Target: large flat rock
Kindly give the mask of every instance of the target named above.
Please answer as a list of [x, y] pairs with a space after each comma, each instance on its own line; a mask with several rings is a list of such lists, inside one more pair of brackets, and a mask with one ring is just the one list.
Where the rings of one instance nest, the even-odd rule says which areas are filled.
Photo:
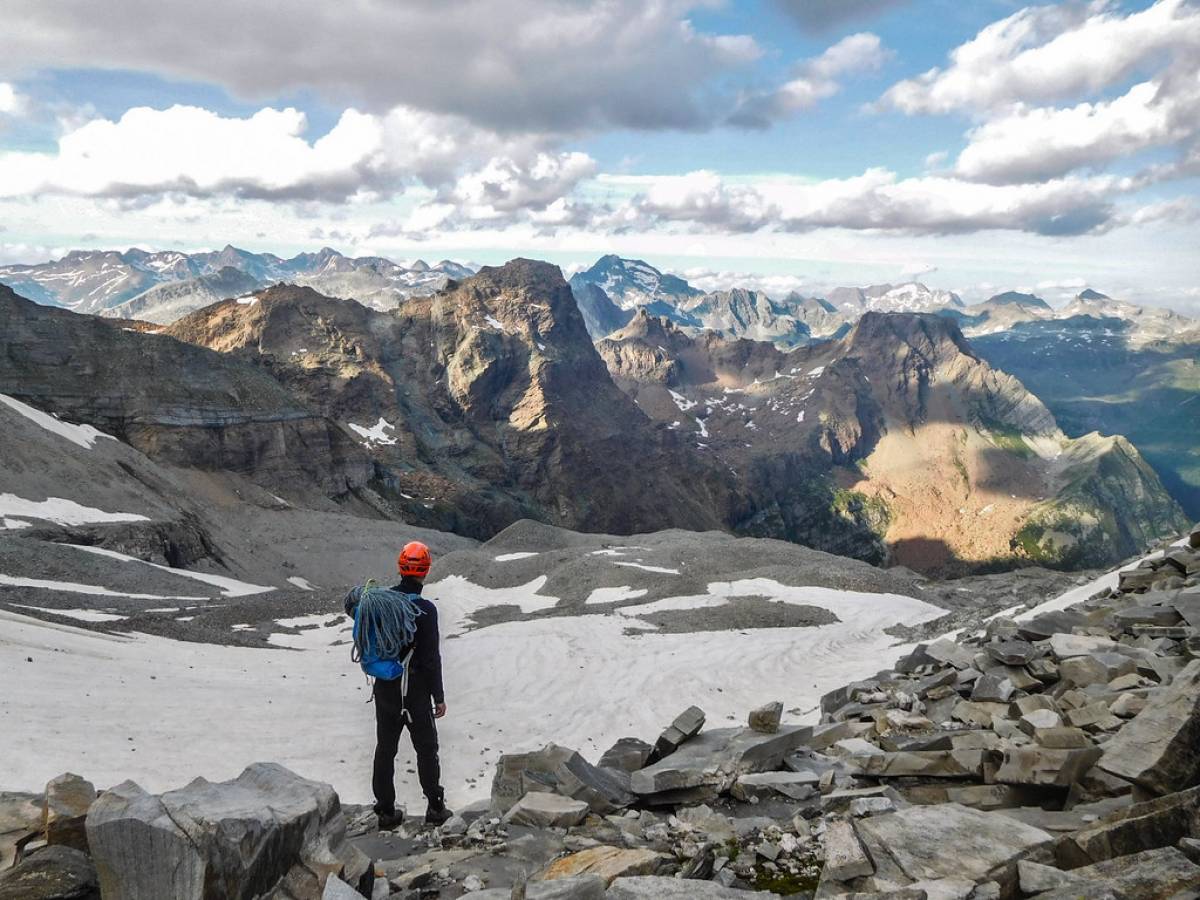
[[1097, 765], [1104, 771], [1133, 782], [1152, 793], [1165, 794], [1182, 790], [1200, 783], [1200, 660], [1193, 660], [1177, 674], [1168, 686], [1154, 693], [1144, 708], [1104, 745], [1104, 752]]
[[619, 877], [612, 884], [605, 896], [606, 900], [746, 900], [750, 898], [757, 900], [770, 900], [780, 895], [768, 892], [752, 892], [731, 888], [712, 882], [657, 876]]
[[984, 812], [953, 803], [932, 806], [916, 806], [855, 822], [855, 828], [878, 870], [897, 870], [913, 881], [963, 877], [978, 881], [986, 880], [999, 869], [1054, 840], [1049, 833], [997, 813]]
[[783, 757], [804, 743], [812, 729], [804, 726], [783, 726], [776, 734], [765, 734], [746, 728], [715, 729], [699, 734], [668, 757], [632, 775], [631, 786], [634, 793], [644, 796], [696, 787], [716, 787], [721, 790], [728, 790], [739, 775], [776, 769], [782, 764]]

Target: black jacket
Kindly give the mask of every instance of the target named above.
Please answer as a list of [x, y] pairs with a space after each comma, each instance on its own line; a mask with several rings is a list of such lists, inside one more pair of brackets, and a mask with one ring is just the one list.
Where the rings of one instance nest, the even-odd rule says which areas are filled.
[[[434, 702], [440, 704], [445, 702], [443, 685], [437, 608], [431, 601], [421, 596], [422, 583], [406, 576], [392, 590], [416, 596], [414, 600], [423, 613], [416, 618], [416, 630], [413, 642], [413, 654], [409, 679], [409, 695], [428, 693]], [[356, 605], [347, 597], [344, 607], [347, 615], [353, 617]]]

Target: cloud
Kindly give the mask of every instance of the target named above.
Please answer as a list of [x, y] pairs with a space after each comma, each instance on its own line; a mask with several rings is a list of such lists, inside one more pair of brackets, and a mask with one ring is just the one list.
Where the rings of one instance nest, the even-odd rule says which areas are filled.
[[932, 274], [938, 271], [938, 266], [924, 262], [909, 262], [900, 267], [900, 273], [901, 277], [909, 279], [916, 279], [926, 275]]
[[1139, 180], [1109, 176], [1061, 178], [1041, 183], [993, 186], [939, 175], [902, 179], [887, 169], [873, 168], [858, 176], [809, 183], [764, 179], [753, 185], [730, 185], [713, 172], [703, 171], [659, 178], [610, 217], [627, 229], [674, 223], [712, 231], [743, 232], [769, 228], [794, 233], [829, 228], [922, 234], [954, 234], [996, 229], [1060, 236], [1102, 232], [1122, 223], [1114, 199], [1143, 185]]
[[850, 21], [866, 18], [879, 14], [906, 1], [907, 0], [776, 0], [777, 5], [790, 15], [806, 30], [818, 32], [826, 31]]
[[480, 169], [462, 176], [446, 195], [458, 206], [466, 210], [469, 218], [495, 219], [520, 210], [545, 210], [548, 206], [564, 199], [580, 181], [595, 174], [596, 162], [585, 153], [571, 152], [559, 154], [540, 153], [527, 165], [512, 159], [493, 159]]
[[23, 115], [27, 107], [27, 100], [12, 84], [5, 82], [0, 82], [0, 115], [13, 116]]
[[881, 102], [907, 113], [945, 113], [961, 109], [976, 113], [1017, 103], [1041, 103], [1100, 91], [1133, 74], [1140, 66], [1176, 57], [1184, 59], [1200, 50], [1200, 11], [1184, 0], [1160, 0], [1148, 9], [1122, 16], [1105, 3], [1073, 4], [1027, 7], [982, 29], [973, 39], [952, 50], [950, 64], [896, 84], [886, 92]]
[[161, 111], [143, 107], [128, 110], [117, 122], [99, 118], [70, 129], [60, 138], [56, 152], [0, 152], [0, 196], [27, 196], [50, 193], [119, 198], [128, 203], [150, 203], [166, 193], [196, 197], [227, 196], [297, 201], [338, 201], [366, 194], [391, 195], [418, 181], [433, 187], [455, 179], [467, 166], [483, 164], [491, 153], [505, 153], [518, 162], [531, 158], [544, 167], [553, 158], [540, 153], [540, 141], [507, 137], [474, 127], [461, 118], [398, 107], [381, 116], [348, 108], [329, 132], [309, 141], [306, 115], [295, 109], [265, 108], [248, 117], [224, 117], [203, 108], [179, 105]]
[[958, 158], [954, 171], [964, 178], [1004, 183], [1052, 178], [1082, 167], [1096, 167], [1157, 147], [1178, 144], [1200, 135], [1200, 71], [1192, 69], [1134, 85], [1123, 95], [1111, 101], [1079, 104], [1065, 109], [1017, 107], [1010, 112], [971, 130], [968, 144]]
[[222, 85], [242, 98], [267, 99], [310, 91], [334, 103], [380, 112], [398, 106], [457, 116], [497, 132], [572, 133], [590, 128], [703, 129], [724, 115], [711, 101], [715, 83], [758, 59], [762, 49], [747, 35], [705, 33], [692, 25], [688, 14], [704, 0], [607, 0], [601, 4], [576, 0], [410, 0], [403, 2], [295, 0], [285, 6], [219, 0], [173, 5], [168, 16], [151, 0], [111, 0], [99, 16], [92, 0], [8, 0], [5, 19], [21, 25], [6, 32], [3, 66], [6, 71], [32, 71], [49, 67], [129, 69]]
[[765, 128], [773, 121], [812, 107], [821, 100], [833, 96], [841, 90], [839, 79], [843, 76], [877, 70], [889, 55], [878, 36], [870, 33], [856, 33], [842, 39], [819, 56], [806, 61], [797, 66], [793, 78], [773, 90], [743, 93], [728, 121], [732, 124], [744, 127]]

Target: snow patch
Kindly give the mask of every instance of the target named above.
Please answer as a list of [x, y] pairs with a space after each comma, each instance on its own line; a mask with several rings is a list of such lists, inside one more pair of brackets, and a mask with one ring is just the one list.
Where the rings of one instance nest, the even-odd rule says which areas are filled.
[[692, 401], [688, 399], [683, 395], [673, 390], [668, 389], [668, 392], [681, 412], [686, 412], [697, 405], [696, 401]]
[[638, 562], [615, 562], [614, 565], [639, 569], [650, 572], [664, 574], [680, 575], [680, 571], [676, 569], [643, 564]]
[[303, 590], [311, 591], [316, 590], [304, 577], [294, 576], [286, 579], [292, 585]]
[[203, 601], [209, 598], [186, 596], [167, 596], [114, 591], [101, 586], [42, 579], [33, 579], [0, 574], [0, 586], [22, 587], [53, 590], [62, 592], [146, 600], [188, 600]]
[[397, 439], [393, 436], [389, 437], [386, 433], [388, 429], [395, 431], [395, 426], [388, 422], [382, 415], [377, 423], [369, 428], [349, 422], [349, 428], [364, 438], [364, 444], [368, 446], [377, 445], [396, 445]]
[[515, 561], [538, 556], [538, 552], [513, 552], [499, 555], [493, 558], [495, 562], [504, 562]]
[[108, 522], [121, 522], [150, 521], [146, 516], [128, 513], [112, 513], [84, 506], [67, 499], [51, 497], [43, 501], [31, 501], [9, 493], [0, 493], [0, 515], [13, 515], [50, 521], [64, 525], [77, 525]]
[[0, 522], [0, 530], [14, 530], [31, 527], [31, 523], [17, 519], [3, 518]]
[[155, 564], [108, 549], [91, 546], [65, 544], [82, 551], [126, 562], [133, 562], [218, 587], [223, 596], [230, 597], [248, 596], [273, 591], [273, 587], [250, 584], [232, 578]]
[[648, 593], [648, 589], [634, 589], [630, 586], [622, 586], [620, 587], [598, 588], [593, 590], [585, 600], [585, 605], [606, 604], [640, 598]]
[[95, 623], [126, 620], [129, 616], [88, 609], [56, 609], [23, 604], [13, 604], [21, 608], [57, 615], [82, 621]]
[[86, 449], [91, 449], [99, 438], [117, 440], [112, 436], [104, 433], [89, 425], [77, 425], [61, 421], [57, 418], [24, 403], [8, 395], [0, 393], [0, 401], [39, 426], [58, 435], [75, 444]]

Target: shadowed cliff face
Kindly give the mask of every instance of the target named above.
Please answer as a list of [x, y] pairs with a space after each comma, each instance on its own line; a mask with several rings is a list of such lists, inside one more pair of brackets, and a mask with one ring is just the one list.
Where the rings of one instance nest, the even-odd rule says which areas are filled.
[[395, 312], [375, 312], [352, 302], [332, 300], [305, 288], [278, 286], [260, 293], [256, 303], [225, 302], [197, 312], [170, 327], [171, 335], [237, 356], [264, 369], [306, 403], [354, 432], [380, 467], [373, 485], [410, 519], [476, 536], [490, 535], [518, 518], [530, 517], [572, 528], [626, 533], [669, 527], [718, 528], [736, 514], [738, 503], [723, 472], [677, 435], [651, 422], [614, 383], [592, 343], [570, 289], [554, 265], [518, 259], [502, 267], [489, 267], [431, 297], [411, 299]]
[[125, 330], [116, 322], [37, 305], [0, 286], [0, 390], [70, 421], [90, 423], [152, 457], [172, 464], [244, 474], [269, 487], [306, 484], [329, 496], [341, 496], [366, 483], [372, 473], [372, 462], [342, 429], [298, 401], [266, 373], [239, 360], [160, 335]]
[[[1122, 559], [1182, 526], [1181, 512], [1129, 442], [1093, 436], [1073, 442], [1060, 431], [1050, 411], [1016, 379], [981, 360], [953, 322], [935, 315], [866, 313], [843, 339], [786, 353], [766, 344], [686, 335], [668, 323], [642, 315], [598, 346], [616, 379], [649, 414], [669, 423], [727, 464], [757, 504], [755, 513], [737, 526], [753, 534], [777, 534], [837, 552], [896, 561], [926, 571], [953, 572], [1035, 559], [1053, 565], [1098, 565]], [[1061, 523], [1073, 515], [1085, 523], [1066, 537]]]

